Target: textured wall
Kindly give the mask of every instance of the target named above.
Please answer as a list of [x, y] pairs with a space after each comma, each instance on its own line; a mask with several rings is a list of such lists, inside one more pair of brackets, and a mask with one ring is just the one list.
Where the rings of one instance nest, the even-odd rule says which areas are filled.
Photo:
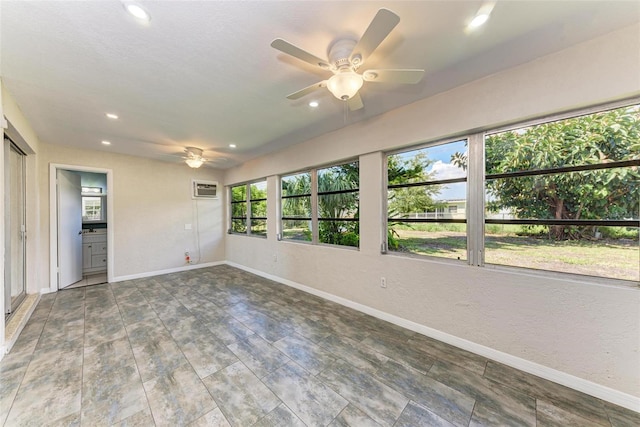
[[[189, 249], [194, 262], [203, 263], [224, 260], [224, 233], [222, 207], [222, 199], [206, 200], [192, 200], [190, 191], [192, 178], [214, 181], [221, 179], [219, 172], [209, 168], [192, 169], [183, 164], [172, 164], [137, 157], [45, 144], [41, 144], [38, 163], [40, 172], [39, 191], [40, 198], [41, 236], [39, 243], [41, 259], [46, 261], [40, 263], [41, 277], [49, 278], [49, 163], [111, 169], [113, 173], [113, 188], [107, 189], [113, 196], [113, 218], [108, 218], [108, 227], [114, 231], [114, 278], [170, 269], [184, 266], [184, 250]], [[202, 254], [197, 253], [198, 236]], [[185, 230], [185, 224], [192, 224], [192, 230]], [[49, 287], [46, 280], [41, 287]]]
[[[571, 280], [490, 268], [481, 268], [441, 261], [380, 254], [383, 188], [383, 151], [470, 131], [640, 94], [640, 27], [633, 26], [418, 102], [377, 117], [310, 140], [280, 152], [268, 155], [226, 172], [225, 182], [229, 183], [269, 176], [269, 238], [263, 240], [231, 235], [226, 238], [227, 260], [311, 287], [478, 344], [509, 354], [636, 397], [640, 397], [640, 292], [637, 287], [612, 286], [590, 281]], [[361, 247], [359, 251], [276, 241], [275, 175], [358, 156], [361, 162]], [[380, 275], [387, 277], [388, 289], [379, 288]]]

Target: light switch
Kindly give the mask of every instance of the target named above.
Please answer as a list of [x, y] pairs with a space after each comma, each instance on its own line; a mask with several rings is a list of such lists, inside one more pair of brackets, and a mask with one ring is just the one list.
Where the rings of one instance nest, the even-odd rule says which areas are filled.
[[191, 230], [192, 228], [192, 224], [185, 224], [184, 227], [185, 230]]

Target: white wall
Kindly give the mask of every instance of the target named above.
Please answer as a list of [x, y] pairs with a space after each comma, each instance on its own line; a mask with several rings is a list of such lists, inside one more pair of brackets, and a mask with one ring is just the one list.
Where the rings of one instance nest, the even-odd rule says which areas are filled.
[[[113, 194], [113, 217], [108, 218], [108, 227], [114, 230], [114, 270], [112, 282], [146, 274], [185, 267], [185, 250], [189, 250], [195, 265], [224, 260], [223, 199], [191, 200], [191, 179], [220, 180], [222, 175], [216, 170], [209, 168], [192, 169], [184, 164], [173, 164], [136, 157], [41, 143], [38, 166], [40, 171], [39, 193], [41, 198], [40, 217], [41, 236], [39, 243], [40, 258], [47, 261], [40, 264], [40, 276], [48, 279], [49, 275], [49, 164], [58, 164], [109, 169], [113, 171], [113, 187], [107, 190]], [[49, 288], [48, 280], [42, 280], [41, 287]], [[185, 224], [191, 224], [192, 230], [185, 230]], [[197, 253], [199, 240], [201, 254]]]
[[[590, 282], [545, 277], [492, 268], [481, 268], [439, 260], [417, 259], [380, 254], [379, 247], [384, 238], [381, 228], [384, 187], [382, 151], [521, 120], [640, 94], [640, 26], [633, 26], [415, 103], [374, 118], [313, 139], [279, 152], [265, 156], [228, 171], [224, 181], [229, 184], [268, 176], [269, 189], [269, 234], [266, 240], [230, 235], [225, 240], [228, 261], [362, 305], [383, 314], [454, 341], [495, 355], [512, 364], [539, 374], [628, 407], [640, 404], [640, 292], [637, 287], [611, 286]], [[276, 175], [358, 156], [360, 160], [361, 246], [358, 250], [276, 241]], [[388, 288], [382, 289], [379, 285], [381, 275], [387, 278]]]

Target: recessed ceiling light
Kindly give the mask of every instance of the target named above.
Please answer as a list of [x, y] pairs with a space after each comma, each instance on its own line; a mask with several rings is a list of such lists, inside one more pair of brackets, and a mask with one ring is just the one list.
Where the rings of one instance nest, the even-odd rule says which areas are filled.
[[313, 108], [315, 108], [319, 106], [319, 105], [318, 101], [310, 101], [308, 105]]
[[107, 113], [105, 114], [107, 118], [115, 120], [119, 118], [120, 117], [116, 114], [112, 113]]
[[490, 15], [486, 14], [478, 14], [480, 15], [476, 15], [473, 19], [468, 25], [469, 28], [475, 28], [479, 27], [485, 23], [486, 23]]
[[229, 147], [232, 148], [236, 148], [236, 144], [229, 144]]
[[100, 142], [104, 145], [111, 145], [111, 142], [106, 140], [104, 140]]
[[471, 31], [476, 29], [485, 24], [488, 20], [495, 6], [495, 2], [485, 2], [479, 9], [473, 19], [469, 22], [467, 26], [467, 30]]
[[149, 14], [143, 7], [136, 3], [132, 2], [124, 2], [124, 6], [128, 13], [135, 17], [137, 19], [143, 22], [148, 23], [151, 19]]

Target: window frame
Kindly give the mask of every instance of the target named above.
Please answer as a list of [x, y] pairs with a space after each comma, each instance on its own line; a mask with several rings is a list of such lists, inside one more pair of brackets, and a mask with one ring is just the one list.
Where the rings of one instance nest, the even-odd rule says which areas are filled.
[[[319, 197], [326, 195], [336, 194], [357, 193], [358, 205], [358, 210], [360, 205], [360, 178], [358, 175], [358, 187], [354, 189], [328, 191], [318, 192], [318, 171], [331, 168], [354, 163], [358, 165], [359, 172], [360, 162], [359, 158], [355, 158], [332, 163], [327, 165], [317, 166], [293, 172], [282, 174], [278, 176], [279, 205], [279, 216], [277, 240], [289, 242], [359, 250], [361, 245], [353, 246], [320, 242], [319, 229], [320, 222], [325, 221], [357, 222], [359, 230], [360, 221], [360, 217], [348, 218], [321, 218], [319, 214]], [[303, 174], [310, 174], [310, 193], [283, 196], [282, 192], [282, 183], [284, 178]], [[284, 216], [283, 200], [290, 198], [299, 198], [302, 197], [310, 197], [311, 217], [290, 217]], [[284, 221], [311, 221], [311, 240], [304, 240], [284, 238]]]
[[[268, 233], [268, 229], [266, 229], [265, 233], [258, 233], [252, 232], [252, 221], [255, 220], [265, 221], [265, 228], [267, 227], [268, 215], [268, 197], [253, 199], [251, 193], [251, 186], [257, 183], [265, 182], [265, 190], [268, 191], [268, 182], [266, 178], [262, 178], [260, 179], [234, 184], [228, 186], [228, 209], [229, 221], [228, 234], [252, 236], [262, 238], [267, 238]], [[267, 203], [267, 216], [261, 217], [254, 217], [252, 211], [252, 203], [260, 202], [263, 201]], [[233, 200], [233, 188], [241, 187], [245, 186], [245, 200]], [[245, 204], [245, 216], [233, 216], [233, 204]], [[243, 220], [246, 228], [245, 232], [233, 231], [233, 222], [238, 220]]]

